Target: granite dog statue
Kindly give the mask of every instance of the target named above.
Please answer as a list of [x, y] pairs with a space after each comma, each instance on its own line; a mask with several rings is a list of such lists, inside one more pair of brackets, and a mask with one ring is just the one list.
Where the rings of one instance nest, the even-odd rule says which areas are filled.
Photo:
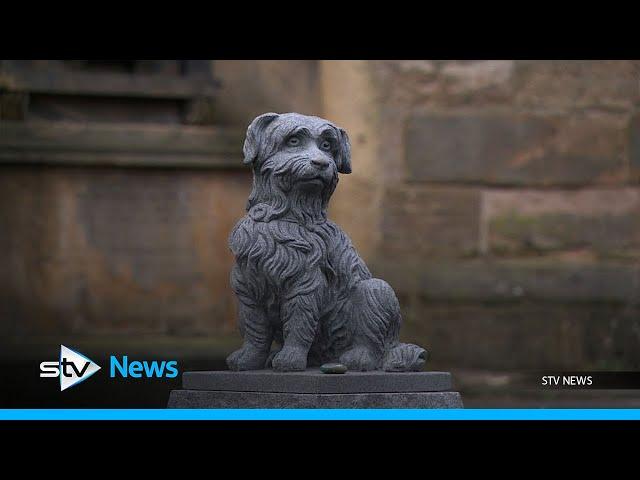
[[412, 371], [421, 369], [426, 361], [426, 351], [418, 346], [399, 342], [401, 319], [399, 304], [393, 289], [384, 281], [373, 277], [354, 248], [348, 236], [335, 224], [327, 219], [327, 207], [338, 182], [338, 175], [351, 173], [350, 144], [346, 132], [325, 119], [293, 113], [266, 113], [255, 118], [248, 128], [243, 150], [245, 163], [253, 168], [253, 188], [247, 203], [247, 215], [241, 219], [230, 234], [229, 245], [236, 259], [231, 275], [231, 285], [239, 301], [239, 325], [245, 343], [226, 359], [230, 370], [246, 370], [270, 368], [280, 371], [297, 371], [327, 362], [340, 362], [352, 370]]

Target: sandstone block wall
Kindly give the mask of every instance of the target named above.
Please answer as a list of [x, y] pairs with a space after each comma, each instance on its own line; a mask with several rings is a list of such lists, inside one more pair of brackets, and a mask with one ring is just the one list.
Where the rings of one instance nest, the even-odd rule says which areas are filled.
[[[375, 272], [388, 279], [401, 295], [407, 335], [434, 346], [434, 362], [477, 368], [538, 368], [617, 367], [636, 368], [640, 365], [640, 163], [640, 63], [636, 61], [370, 61], [349, 67], [365, 69], [375, 92], [369, 104], [380, 130], [374, 140], [378, 167], [365, 175], [377, 175], [379, 241], [369, 260]], [[353, 176], [358, 176], [357, 142]]]

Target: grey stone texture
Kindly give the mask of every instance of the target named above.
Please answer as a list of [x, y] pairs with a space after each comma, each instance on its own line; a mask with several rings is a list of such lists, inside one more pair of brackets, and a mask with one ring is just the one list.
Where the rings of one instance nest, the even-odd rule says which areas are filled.
[[447, 391], [451, 389], [451, 375], [447, 372], [405, 372], [396, 374], [380, 371], [358, 372], [349, 372], [339, 375], [323, 373], [316, 369], [310, 369], [304, 372], [277, 372], [270, 370], [242, 371], [243, 372], [220, 371], [184, 372], [183, 377], [183, 389], [191, 390], [253, 392], [274, 393], [314, 393], [319, 394], [342, 393], [395, 393]]
[[338, 174], [351, 174], [351, 147], [347, 132], [325, 119], [293, 113], [266, 113], [255, 118], [248, 127], [243, 149], [244, 163], [253, 169], [253, 187], [247, 203], [247, 215], [238, 222], [229, 237], [229, 246], [236, 259], [231, 275], [231, 286], [238, 299], [239, 325], [245, 343], [227, 358], [228, 368], [238, 371], [271, 368], [280, 371], [300, 371], [329, 362], [340, 362], [355, 371], [383, 370], [391, 372], [419, 371], [427, 360], [424, 348], [399, 342], [401, 318], [400, 307], [392, 287], [382, 279], [374, 279], [344, 230], [327, 219], [327, 208], [338, 183]]
[[308, 409], [327, 408], [417, 408], [421, 409], [434, 408], [464, 408], [459, 392], [377, 393], [331, 394], [306, 394], [284, 393], [245, 392], [182, 390], [173, 390], [170, 395], [168, 408], [304, 408]]
[[452, 387], [451, 376], [449, 372], [385, 372], [381, 371], [351, 372], [340, 375], [325, 374], [316, 369], [309, 369], [303, 372], [279, 372], [268, 370], [240, 371], [214, 371], [184, 372], [183, 377], [183, 389], [171, 391], [168, 408], [464, 408], [459, 392], [450, 391]]

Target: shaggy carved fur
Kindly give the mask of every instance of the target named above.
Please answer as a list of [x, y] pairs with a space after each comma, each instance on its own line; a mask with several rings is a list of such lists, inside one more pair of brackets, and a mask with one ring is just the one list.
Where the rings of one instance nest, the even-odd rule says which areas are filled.
[[239, 324], [244, 340], [243, 346], [227, 358], [229, 369], [236, 370], [271, 368], [283, 371], [303, 370], [307, 367], [333, 361], [344, 363], [350, 370], [371, 370], [404, 371], [422, 369], [427, 353], [420, 347], [398, 342], [401, 319], [398, 301], [392, 288], [382, 280], [373, 278], [346, 234], [325, 216], [329, 200], [338, 183], [338, 173], [351, 173], [350, 146], [346, 132], [324, 119], [291, 113], [283, 114], [267, 113], [256, 118], [248, 128], [244, 147], [245, 163], [252, 166], [254, 175], [253, 186], [247, 205], [247, 214], [230, 233], [229, 245], [237, 260], [231, 274], [231, 285], [239, 301]]

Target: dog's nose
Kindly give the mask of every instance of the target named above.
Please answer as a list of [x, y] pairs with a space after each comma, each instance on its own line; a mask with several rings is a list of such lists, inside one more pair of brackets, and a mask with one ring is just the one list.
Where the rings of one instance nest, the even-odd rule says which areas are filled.
[[319, 157], [311, 160], [311, 163], [317, 168], [321, 170], [322, 170], [326, 169], [329, 165], [329, 160]]

